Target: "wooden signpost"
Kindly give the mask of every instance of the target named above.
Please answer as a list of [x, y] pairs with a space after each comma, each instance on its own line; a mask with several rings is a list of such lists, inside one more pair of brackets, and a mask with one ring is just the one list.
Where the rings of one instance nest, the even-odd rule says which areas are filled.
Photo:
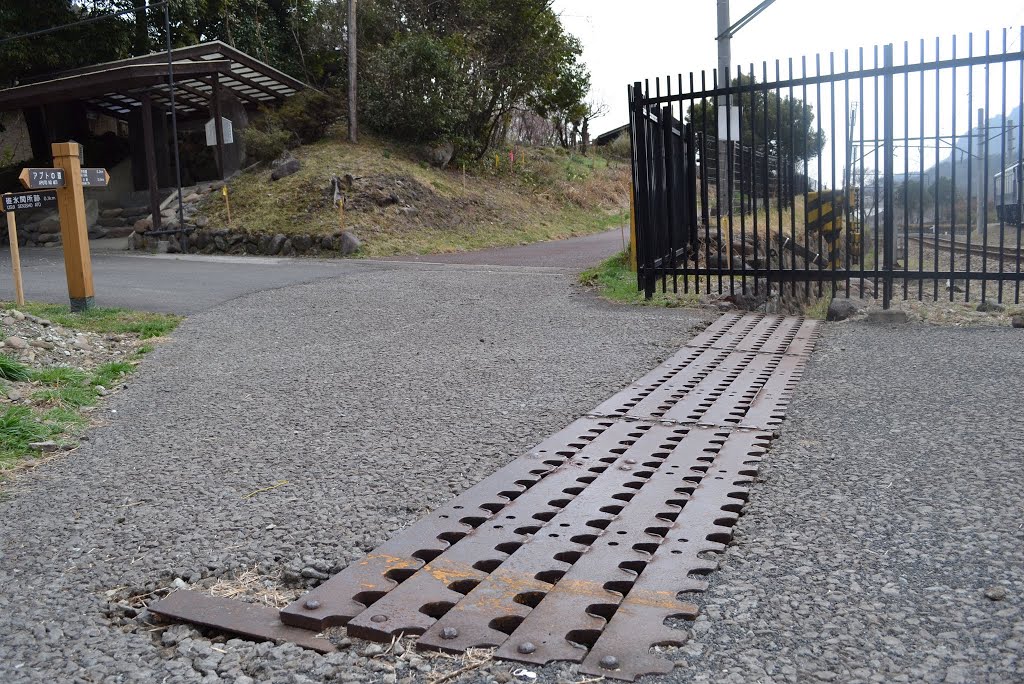
[[56, 206], [58, 210], [64, 254], [65, 266], [71, 310], [77, 312], [92, 308], [94, 297], [92, 272], [85, 212], [83, 187], [105, 187], [109, 182], [109, 173], [103, 168], [81, 168], [80, 163], [80, 149], [77, 143], [52, 143], [54, 168], [24, 168], [18, 178], [24, 187], [35, 192], [3, 194], [3, 209], [6, 213], [17, 302], [20, 307], [24, 304], [15, 212]]

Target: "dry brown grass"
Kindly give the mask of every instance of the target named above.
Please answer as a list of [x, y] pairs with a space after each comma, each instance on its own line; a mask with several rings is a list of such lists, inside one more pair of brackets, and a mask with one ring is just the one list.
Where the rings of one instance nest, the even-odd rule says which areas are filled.
[[221, 578], [209, 588], [208, 592], [213, 596], [243, 600], [276, 608], [282, 608], [295, 599], [298, 595], [298, 591], [282, 591], [279, 587], [281, 580], [281, 575], [268, 576], [260, 574], [255, 567], [241, 573], [230, 579]]
[[[500, 154], [497, 169], [492, 158], [466, 168], [437, 169], [421, 161], [415, 150], [369, 136], [363, 137], [358, 145], [352, 145], [337, 135], [295, 151], [303, 166], [296, 174], [271, 182], [269, 169], [257, 169], [229, 182], [232, 229], [257, 234], [329, 234], [344, 226], [363, 240], [362, 256], [448, 252], [511, 245], [592, 233], [627, 220], [629, 175], [628, 164], [595, 156], [584, 157], [548, 149], [527, 149], [510, 170], [507, 155]], [[331, 177], [354, 178], [343, 218], [330, 195]], [[203, 205], [213, 227], [227, 227], [227, 213], [220, 194], [211, 194]]]

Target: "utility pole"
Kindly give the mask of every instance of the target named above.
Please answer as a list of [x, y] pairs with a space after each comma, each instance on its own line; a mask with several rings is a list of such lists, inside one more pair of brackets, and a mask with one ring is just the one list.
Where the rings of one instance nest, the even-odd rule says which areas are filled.
[[[727, 88], [731, 79], [731, 44], [730, 21], [730, 0], [717, 0], [718, 60], [718, 89]], [[719, 192], [727, 191], [728, 202], [731, 206], [732, 199], [731, 195], [732, 187], [729, 166], [729, 141], [723, 133], [727, 124], [722, 117], [729, 115], [728, 97], [724, 104], [719, 104], [717, 113], [718, 127], [717, 135], [718, 141], [718, 171], [716, 175], [716, 183], [719, 188]], [[724, 188], [722, 186], [722, 173], [730, 174]]]
[[348, 0], [347, 15], [348, 68], [348, 96], [349, 128], [349, 140], [353, 143], [357, 143], [357, 35], [356, 0]]
[[[774, 0], [763, 0], [736, 22], [730, 25], [730, 0], [717, 0], [717, 32], [716, 39], [718, 43], [718, 79], [717, 88], [721, 90], [729, 87], [731, 83], [731, 37], [776, 1]], [[732, 113], [728, 97], [724, 102], [720, 101], [718, 111], [718, 158], [719, 170], [715, 180], [720, 180], [723, 171], [728, 173], [729, 145], [734, 140], [738, 140], [740, 135], [739, 126], [733, 126], [722, 118]], [[729, 200], [731, 203], [731, 173], [729, 179]]]

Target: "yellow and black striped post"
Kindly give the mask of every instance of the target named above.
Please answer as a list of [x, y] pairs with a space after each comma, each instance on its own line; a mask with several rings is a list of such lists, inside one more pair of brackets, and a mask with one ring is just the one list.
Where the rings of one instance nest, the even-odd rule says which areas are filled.
[[806, 214], [807, 234], [820, 233], [827, 244], [828, 250], [828, 262], [832, 270], [838, 270], [842, 268], [842, 260], [841, 239], [843, 223], [843, 216], [846, 199], [845, 193], [838, 191], [825, 191], [821, 192], [809, 192], [807, 196]]

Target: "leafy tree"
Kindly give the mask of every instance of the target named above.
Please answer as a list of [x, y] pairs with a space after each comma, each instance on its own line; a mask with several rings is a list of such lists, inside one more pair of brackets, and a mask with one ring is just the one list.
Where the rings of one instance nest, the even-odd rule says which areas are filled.
[[[129, 53], [134, 25], [132, 14], [89, 24], [76, 26], [44, 35], [11, 41], [0, 45], [0, 87], [9, 87], [30, 78], [74, 67], [121, 58]], [[0, 2], [0, 37], [7, 37], [63, 25], [125, 8], [126, 0], [96, 0], [92, 2], [71, 4], [70, 0], [34, 0], [30, 2]]]
[[922, 206], [921, 201], [923, 196], [925, 208], [929, 207], [932, 199], [932, 188], [926, 188], [922, 190], [922, 185], [920, 181], [915, 179], [907, 179], [902, 183], [895, 187], [893, 192], [894, 198], [894, 204], [901, 209], [906, 209], [909, 214], [916, 216], [921, 210]]
[[588, 118], [589, 111], [585, 99], [590, 88], [590, 75], [585, 66], [577, 61], [576, 57], [580, 51], [578, 42], [574, 37], [570, 37], [572, 50], [563, 55], [563, 60], [536, 92], [531, 94], [529, 104], [533, 111], [552, 122], [560, 145], [566, 148], [571, 145], [571, 130], [580, 128], [584, 119]]
[[[749, 146], [752, 139], [754, 147], [760, 149], [766, 144], [769, 156], [777, 157], [780, 169], [786, 168], [793, 172], [806, 161], [816, 158], [824, 147], [826, 139], [823, 131], [815, 130], [813, 106], [795, 97], [781, 97], [776, 91], [748, 89], [732, 96], [740, 108], [740, 128], [739, 135], [743, 145]], [[687, 120], [695, 125], [697, 132], [706, 131], [710, 137], [716, 137], [718, 129], [718, 112], [714, 100], [705, 99], [693, 103], [687, 113]], [[735, 87], [754, 84], [757, 80], [747, 76], [737, 76], [731, 84]], [[767, 105], [767, 122], [765, 126], [765, 109]], [[723, 98], [719, 104], [724, 104]]]
[[367, 124], [413, 141], [452, 140], [457, 154], [479, 157], [499, 138], [510, 115], [518, 109], [535, 107], [558, 116], [569, 116], [575, 99], [588, 85], [589, 78], [577, 61], [581, 50], [578, 41], [565, 33], [548, 0], [508, 0], [498, 3], [487, 0], [370, 0], [361, 6], [361, 41], [368, 51], [360, 66], [361, 97]]
[[937, 202], [939, 214], [937, 219], [949, 218], [952, 210], [951, 206], [954, 194], [954, 187], [951, 178], [946, 176], [941, 176], [927, 188], [927, 193], [932, 202]]

